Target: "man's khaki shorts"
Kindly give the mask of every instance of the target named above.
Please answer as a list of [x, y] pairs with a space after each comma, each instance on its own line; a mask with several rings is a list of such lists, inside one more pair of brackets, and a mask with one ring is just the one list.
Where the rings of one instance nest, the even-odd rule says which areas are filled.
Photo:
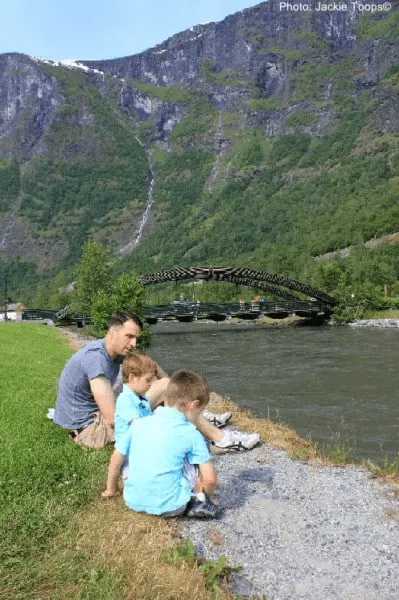
[[82, 447], [96, 449], [103, 448], [108, 445], [112, 444], [115, 440], [114, 433], [114, 428], [105, 423], [101, 413], [97, 413], [93, 422], [80, 432], [71, 432], [74, 442], [78, 445]]

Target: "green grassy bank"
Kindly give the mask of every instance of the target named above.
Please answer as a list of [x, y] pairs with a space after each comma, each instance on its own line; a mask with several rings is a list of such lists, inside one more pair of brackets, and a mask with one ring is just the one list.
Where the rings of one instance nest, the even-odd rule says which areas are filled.
[[72, 352], [56, 330], [39, 325], [9, 323], [0, 325], [0, 349], [1, 361], [0, 394], [1, 402], [0, 437], [1, 441], [0, 466], [0, 563], [2, 567], [0, 591], [2, 597], [23, 598], [45, 597], [34, 593], [36, 585], [40, 586], [46, 554], [52, 546], [52, 540], [70, 525], [77, 510], [83, 506], [98, 492], [99, 480], [103, 478], [108, 456], [108, 452], [83, 452], [70, 441], [63, 430], [55, 425], [46, 416], [48, 407], [54, 407], [58, 378], [64, 364]]
[[110, 450], [85, 451], [75, 445], [63, 430], [46, 417], [48, 408], [54, 406], [59, 375], [67, 359], [73, 351], [58, 330], [40, 325], [21, 323], [0, 324], [0, 396], [1, 400], [0, 439], [0, 596], [2, 600], [190, 600], [232, 600], [233, 596], [221, 580], [224, 576], [224, 565], [200, 564], [191, 556], [185, 557], [176, 552], [176, 542], [181, 538], [173, 523], [127, 510], [121, 497], [109, 502], [101, 501], [99, 493], [104, 485]]

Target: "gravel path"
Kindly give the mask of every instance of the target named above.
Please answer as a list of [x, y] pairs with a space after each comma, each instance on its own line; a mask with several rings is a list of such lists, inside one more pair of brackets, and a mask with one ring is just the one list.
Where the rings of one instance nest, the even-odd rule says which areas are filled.
[[199, 555], [212, 561], [225, 554], [229, 566], [242, 566], [242, 571], [231, 578], [232, 591], [246, 599], [254, 594], [272, 600], [399, 600], [399, 499], [395, 497], [390, 487], [371, 478], [370, 474], [354, 467], [320, 467], [290, 459], [285, 453], [264, 445], [247, 453], [214, 457], [219, 483], [216, 496], [225, 510], [218, 521], [197, 521], [184, 519], [181, 523], [182, 534], [192, 540]]

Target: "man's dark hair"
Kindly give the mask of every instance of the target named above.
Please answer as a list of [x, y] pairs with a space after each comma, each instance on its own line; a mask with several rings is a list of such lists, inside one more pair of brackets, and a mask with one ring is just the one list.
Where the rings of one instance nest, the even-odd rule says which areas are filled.
[[111, 316], [108, 322], [108, 329], [114, 326], [122, 326], [125, 322], [129, 321], [133, 321], [135, 323], [139, 326], [142, 331], [143, 327], [143, 322], [137, 314], [126, 311], [120, 311], [111, 315]]

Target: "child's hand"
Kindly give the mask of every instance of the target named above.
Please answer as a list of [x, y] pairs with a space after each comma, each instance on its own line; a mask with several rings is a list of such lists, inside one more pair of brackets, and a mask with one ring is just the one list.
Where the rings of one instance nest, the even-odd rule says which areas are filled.
[[120, 491], [118, 490], [109, 490], [108, 488], [101, 493], [101, 497], [105, 499], [108, 499], [119, 496], [120, 495]]

